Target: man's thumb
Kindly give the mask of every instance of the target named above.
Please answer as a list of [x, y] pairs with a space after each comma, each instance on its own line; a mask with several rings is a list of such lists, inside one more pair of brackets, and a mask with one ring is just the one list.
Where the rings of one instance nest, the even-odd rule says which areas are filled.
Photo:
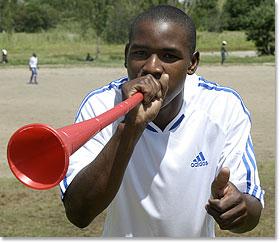
[[217, 176], [213, 182], [211, 186], [211, 190], [213, 198], [217, 198], [218, 199], [222, 198], [224, 194], [224, 190], [228, 184], [230, 175], [230, 171], [229, 168], [225, 167], [223, 168], [222, 168]]
[[160, 85], [161, 83], [163, 97], [165, 97], [166, 93], [167, 93], [168, 87], [169, 75], [165, 73], [163, 75], [162, 73], [160, 80], [159, 79]]

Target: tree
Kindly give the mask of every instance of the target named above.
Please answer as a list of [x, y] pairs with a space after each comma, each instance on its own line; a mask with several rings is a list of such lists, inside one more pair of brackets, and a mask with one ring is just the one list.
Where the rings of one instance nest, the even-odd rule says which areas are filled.
[[248, 26], [246, 31], [247, 39], [253, 41], [260, 55], [270, 55], [268, 54], [274, 55], [275, 49], [275, 16], [274, 1], [270, 0], [263, 0], [259, 6], [254, 8], [249, 12], [247, 20], [247, 26]]
[[109, 43], [124, 43], [127, 41], [128, 33], [128, 28], [129, 24], [137, 11], [136, 5], [132, 2], [134, 1], [126, 0], [121, 0], [123, 1], [118, 1], [114, 2], [112, 6], [109, 8], [108, 13], [108, 17], [103, 37]]
[[247, 15], [254, 6], [258, 6], [262, 0], [226, 0], [223, 7], [221, 17], [222, 28], [228, 30], [243, 30], [247, 28], [248, 21], [247, 20]]
[[219, 19], [220, 15], [218, 7], [218, 0], [197, 0], [192, 2], [192, 3], [188, 2], [189, 11], [188, 11], [192, 18], [195, 24], [197, 29], [201, 30], [214, 31], [219, 31], [220, 29], [220, 23]]
[[103, 36], [106, 41], [110, 43], [125, 43], [128, 38], [128, 32], [129, 26], [133, 18], [138, 14], [144, 10], [156, 5], [160, 4], [164, 4], [177, 5], [179, 2], [172, 0], [116, 0], [112, 4], [108, 9], [108, 16], [105, 29], [103, 33]]
[[77, 6], [73, 10], [73, 15], [74, 13], [77, 19], [80, 23], [82, 36], [85, 37], [85, 34], [90, 30], [94, 30], [96, 37], [96, 50], [95, 59], [99, 59], [98, 58], [100, 51], [100, 40], [106, 25], [107, 20], [108, 16], [108, 10], [112, 4], [113, 0], [94, 0], [96, 1], [88, 0], [81, 1], [79, 0], [71, 0], [72, 4], [72, 5]]
[[55, 27], [58, 21], [58, 15], [56, 10], [55, 10], [50, 6], [46, 4], [41, 4], [29, 3], [22, 6], [16, 11], [14, 12], [16, 13], [14, 17], [14, 27], [15, 31], [20, 32], [37, 32], [43, 30], [47, 30], [53, 27]]
[[14, 28], [14, 20], [15, 12], [18, 8], [18, 5], [17, 0], [3, 0], [1, 1], [0, 2], [0, 30], [1, 32], [4, 31], [10, 34], [13, 32]]

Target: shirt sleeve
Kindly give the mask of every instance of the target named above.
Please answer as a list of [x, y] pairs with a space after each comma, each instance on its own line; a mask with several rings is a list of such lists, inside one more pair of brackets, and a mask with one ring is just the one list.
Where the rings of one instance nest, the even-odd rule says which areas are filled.
[[241, 192], [252, 195], [258, 199], [264, 208], [264, 190], [261, 189], [257, 165], [253, 145], [252, 139], [250, 133], [251, 127], [251, 123], [250, 116], [249, 112], [241, 100], [235, 100], [235, 104], [232, 109], [228, 124], [226, 137], [226, 141], [220, 158], [218, 171], [223, 167], [228, 167], [230, 170], [230, 180]]
[[[93, 137], [76, 151], [75, 153], [70, 156], [68, 170], [64, 179], [60, 183], [61, 196], [63, 197], [68, 187], [73, 180], [76, 175], [86, 166], [94, 161], [94, 160], [104, 147], [111, 137], [113, 133], [116, 129], [119, 120], [104, 128]], [[98, 95], [93, 95], [88, 99], [82, 103], [77, 115], [75, 123], [79, 123], [97, 116], [109, 109], [108, 108], [108, 101], [107, 103], [102, 100], [98, 98]], [[114, 98], [112, 101], [110, 105], [114, 104]], [[107, 98], [108, 94], [102, 94]]]

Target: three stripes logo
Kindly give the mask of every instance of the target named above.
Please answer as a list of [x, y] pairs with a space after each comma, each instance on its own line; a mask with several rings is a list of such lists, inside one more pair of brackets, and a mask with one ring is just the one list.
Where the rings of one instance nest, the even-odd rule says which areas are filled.
[[202, 152], [201, 151], [191, 163], [191, 167], [198, 167], [207, 166], [208, 164], [208, 163], [205, 158]]

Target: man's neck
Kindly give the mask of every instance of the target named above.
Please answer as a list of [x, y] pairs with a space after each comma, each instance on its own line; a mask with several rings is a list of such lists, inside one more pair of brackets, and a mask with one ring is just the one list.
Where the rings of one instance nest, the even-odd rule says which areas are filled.
[[162, 108], [157, 116], [153, 121], [154, 124], [156, 125], [163, 131], [168, 124], [177, 116], [181, 109], [183, 102], [183, 93], [184, 95], [183, 89], [169, 104]]

